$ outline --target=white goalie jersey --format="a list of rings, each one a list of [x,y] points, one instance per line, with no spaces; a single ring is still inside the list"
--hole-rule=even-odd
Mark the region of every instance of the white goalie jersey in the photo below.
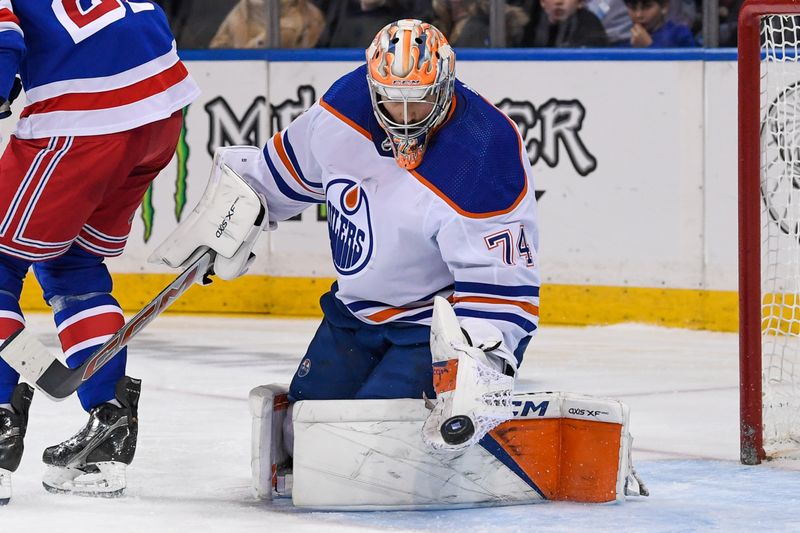
[[[539,293],[537,213],[531,167],[516,126],[500,111],[457,80],[450,118],[433,135],[421,165],[410,172],[399,167],[373,114],[364,65],[339,79],[319,101],[266,144],[254,178],[263,187],[272,220],[279,221],[295,216],[311,204],[326,203],[332,259],[338,274],[335,296],[359,319],[371,325],[394,321],[430,325],[434,295],[448,297],[463,327],[481,338],[501,338],[519,361],[538,323]]]

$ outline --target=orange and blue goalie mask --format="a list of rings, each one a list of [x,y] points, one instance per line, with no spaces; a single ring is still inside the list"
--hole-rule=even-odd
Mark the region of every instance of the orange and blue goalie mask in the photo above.
[[[410,171],[420,165],[433,131],[445,121],[452,103],[455,77],[455,54],[443,34],[432,25],[414,19],[405,19],[388,24],[379,32],[366,52],[367,64],[367,75],[374,114],[380,125],[387,132],[387,139],[398,165]]]

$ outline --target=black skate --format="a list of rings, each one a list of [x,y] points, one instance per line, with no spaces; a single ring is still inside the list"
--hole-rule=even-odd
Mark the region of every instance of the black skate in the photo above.
[[[29,409],[33,394],[33,389],[25,383],[19,383],[15,388],[10,402],[14,411],[13,413],[5,409],[0,409],[0,505],[6,505],[11,497],[11,473],[17,470],[20,463],[24,448],[24,439],[27,426]]]
[[[116,399],[122,407],[107,402],[92,409],[87,425],[71,438],[58,445],[47,448],[43,455],[43,461],[48,467],[43,480],[43,487],[50,492],[107,497],[115,497],[122,494],[126,486],[125,469],[133,459],[136,447],[138,427],[138,416],[137,409],[142,381],[124,376],[117,384]]]

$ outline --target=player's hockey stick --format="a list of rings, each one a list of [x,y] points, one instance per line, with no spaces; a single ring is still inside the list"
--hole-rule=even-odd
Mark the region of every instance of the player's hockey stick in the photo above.
[[[120,351],[140,331],[195,283],[204,284],[210,283],[207,277],[212,271],[215,252],[208,250],[203,253],[187,268],[149,303],[111,337],[78,368],[71,369],[63,364],[31,333],[24,327],[10,336],[0,347],[0,356],[28,382],[33,383],[44,393],[53,399],[60,400],[72,394],[83,383],[98,371]]]

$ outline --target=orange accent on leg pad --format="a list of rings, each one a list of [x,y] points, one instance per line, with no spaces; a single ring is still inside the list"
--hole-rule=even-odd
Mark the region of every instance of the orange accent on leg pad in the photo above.
[[[456,381],[458,366],[458,359],[452,359],[442,362],[433,363],[433,380],[434,388],[437,394],[448,392],[454,390],[456,386]]]
[[[500,425],[490,433],[500,445],[542,492],[548,500],[557,500],[559,495],[560,480],[561,436],[561,418],[546,419],[511,420]]]
[[[615,500],[621,441],[622,424],[563,418],[548,419],[514,419],[499,426],[490,433],[521,469],[536,485],[547,499],[580,502],[609,502]]]
[[[617,476],[619,465],[622,426],[618,424],[574,419],[562,419],[562,433],[561,480],[559,499],[563,500],[585,502],[606,502],[615,500]]]

